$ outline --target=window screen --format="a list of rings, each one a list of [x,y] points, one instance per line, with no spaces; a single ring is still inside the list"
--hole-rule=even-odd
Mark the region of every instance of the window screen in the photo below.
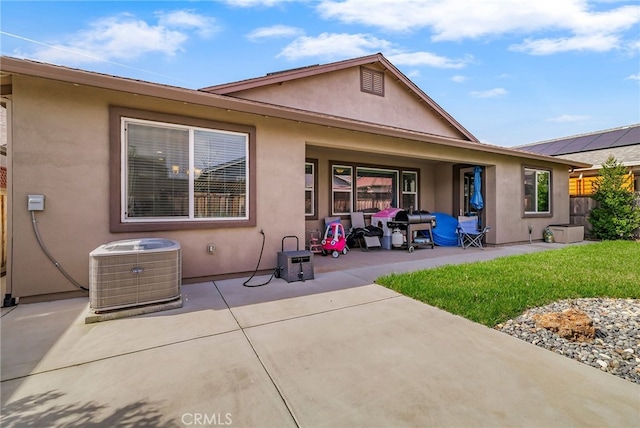
[[[248,134],[217,130],[213,130],[124,119],[124,146],[126,155],[123,181],[124,195],[122,221],[134,221],[142,219],[149,221],[157,220],[238,219],[247,219],[248,170],[247,166]]]

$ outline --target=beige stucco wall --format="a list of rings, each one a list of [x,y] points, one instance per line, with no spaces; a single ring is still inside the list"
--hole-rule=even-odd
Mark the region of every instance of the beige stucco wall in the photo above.
[[[495,189],[493,189],[491,197],[495,200],[494,213],[491,217],[496,217],[492,224],[487,220],[489,226],[498,225],[492,229],[493,243],[502,244],[514,242],[524,242],[529,240],[529,225],[533,225],[532,240],[540,240],[545,227],[551,224],[569,224],[568,171],[567,166],[560,166],[549,163],[525,161],[516,158],[512,159],[504,157],[495,169],[490,174],[491,180],[495,180]],[[552,169],[552,217],[525,217],[523,213],[523,202],[522,169],[523,165],[532,167],[547,168]]]
[[[74,279],[83,284],[88,284],[89,252],[104,243],[123,239],[145,237],[161,237],[178,240],[183,250],[183,277],[190,278],[236,272],[250,272],[256,267],[261,243],[260,228],[266,232],[266,245],[260,269],[275,268],[276,251],[283,235],[304,235],[304,170],[305,146],[299,132],[282,132],[293,123],[163,100],[15,75],[13,83],[13,179],[14,203],[10,208],[13,214],[12,279],[14,296],[26,296],[75,290],[48,260],[37,244],[26,204],[28,194],[34,193],[46,195],[45,211],[37,213],[38,227],[48,250]],[[257,130],[257,227],[142,233],[109,233],[109,108],[110,104],[256,126]],[[207,243],[214,243],[217,249],[213,255],[206,254]]]
[[[360,67],[353,67],[346,69],[286,82],[233,93],[237,97],[318,112],[401,128],[414,130],[454,138],[463,138],[461,133],[453,128],[450,123],[437,114],[405,86],[399,83],[389,72],[385,73],[385,97],[362,92],[360,85]]]
[[[304,220],[304,162],[307,157],[319,159],[318,225],[329,209],[329,160],[338,160],[378,165],[419,168],[420,172],[420,209],[445,212],[453,207],[452,165],[461,163],[484,165],[487,172],[487,224],[493,227],[487,242],[497,244],[528,240],[527,224],[532,223],[540,239],[544,225],[569,222],[567,171],[554,170],[554,213],[553,219],[523,219],[521,215],[522,187],[520,182],[522,163],[528,163],[516,158],[404,139],[386,137],[247,114],[126,93],[21,76],[13,76],[12,120],[13,142],[11,146],[13,185],[10,232],[13,237],[10,249],[12,292],[15,297],[67,292],[76,290],[56,269],[37,245],[26,201],[29,193],[46,194],[46,210],[37,213],[38,227],[48,250],[77,281],[88,285],[89,252],[104,243],[128,238],[161,237],[177,240],[183,248],[183,277],[194,278],[233,273],[250,273],[256,267],[262,238],[259,231],[264,230],[267,239],[260,269],[274,269],[283,236],[296,234],[303,243],[305,232],[315,227]],[[109,226],[109,105],[120,106],[247,125],[256,126],[257,227],[213,229],[144,233],[110,233]],[[208,243],[216,244],[216,252],[211,256],[205,251]]]

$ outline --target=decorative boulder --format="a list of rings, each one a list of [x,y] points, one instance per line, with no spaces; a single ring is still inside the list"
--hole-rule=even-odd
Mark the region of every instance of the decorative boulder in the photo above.
[[[573,341],[582,342],[592,341],[595,337],[595,330],[592,319],[584,311],[572,308],[559,312],[554,312],[542,314],[537,314],[533,316],[537,327],[547,329],[566,339]]]

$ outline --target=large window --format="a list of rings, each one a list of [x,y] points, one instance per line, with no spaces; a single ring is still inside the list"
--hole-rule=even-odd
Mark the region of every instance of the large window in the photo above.
[[[112,210],[112,227],[113,231],[136,230],[159,230],[220,225],[248,225],[256,220],[251,220],[252,206],[251,148],[252,128],[214,123],[162,115],[146,114],[125,115],[112,112],[112,128],[116,119],[119,127],[119,144],[120,162],[112,170],[113,175],[117,174],[119,185],[118,221],[114,222]],[[148,118],[166,119],[161,121]]]
[[[358,167],[356,184],[357,187],[355,211],[372,212],[378,211],[390,207],[397,207],[397,195],[398,171],[388,170],[373,168]]]
[[[537,214],[547,215],[551,215],[551,171],[542,169],[538,169],[525,167],[523,172],[524,178],[524,215],[539,215]]]
[[[352,211],[361,211],[367,213],[374,213],[389,207],[399,207],[407,210],[418,208],[418,171],[405,171],[391,168],[338,164],[331,165],[332,177],[332,215],[347,215]]]

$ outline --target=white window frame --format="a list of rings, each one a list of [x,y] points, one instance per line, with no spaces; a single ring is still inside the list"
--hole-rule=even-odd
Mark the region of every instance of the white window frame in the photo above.
[[[332,215],[347,215],[351,212],[339,212],[334,210],[335,206],[335,193],[349,193],[349,202],[351,210],[353,210],[353,181],[354,167],[350,165],[336,164],[331,165],[331,209]],[[349,170],[351,172],[349,174],[351,178],[350,190],[346,190],[336,189],[334,186],[334,174],[335,168],[344,168]]]
[[[316,215],[315,209],[316,193],[315,185],[316,179],[316,164],[313,162],[305,162],[305,205],[306,203],[306,192],[310,191],[311,195],[311,212],[306,212],[305,208],[305,217],[315,217]],[[311,181],[309,186],[307,185],[306,174],[306,167],[311,167]]]
[[[121,117],[121,136],[121,187],[120,191],[121,197],[120,222],[125,223],[184,222],[239,221],[245,221],[249,219],[250,208],[250,177],[249,135],[243,132],[239,132],[170,123],[126,117]],[[128,145],[126,128],[127,124],[136,124],[166,128],[186,130],[189,134],[189,160],[188,173],[189,203],[188,216],[142,217],[127,217],[128,195]],[[195,180],[194,153],[194,136],[196,131],[211,132],[226,134],[243,135],[245,139],[244,148],[246,165],[245,170],[245,212],[243,216],[229,217],[195,217],[195,189],[194,184]]]
[[[401,176],[402,186],[401,199],[398,203],[403,203],[404,199],[404,195],[413,195],[415,203],[412,209],[417,210],[419,205],[418,196],[418,175],[417,171],[413,171],[401,170]],[[411,182],[405,182],[405,175],[411,175],[413,183],[413,188],[411,188]],[[402,207],[403,209],[408,210],[411,208],[409,207]]]
[[[540,216],[543,217],[552,215],[552,181],[553,175],[550,169],[526,166],[523,169],[523,211],[525,216],[530,217]],[[548,182],[547,197],[548,209],[545,211],[538,211],[538,177],[542,174],[548,174]],[[526,178],[528,173],[534,173],[534,199],[532,205],[536,209],[532,211],[526,211]]]

